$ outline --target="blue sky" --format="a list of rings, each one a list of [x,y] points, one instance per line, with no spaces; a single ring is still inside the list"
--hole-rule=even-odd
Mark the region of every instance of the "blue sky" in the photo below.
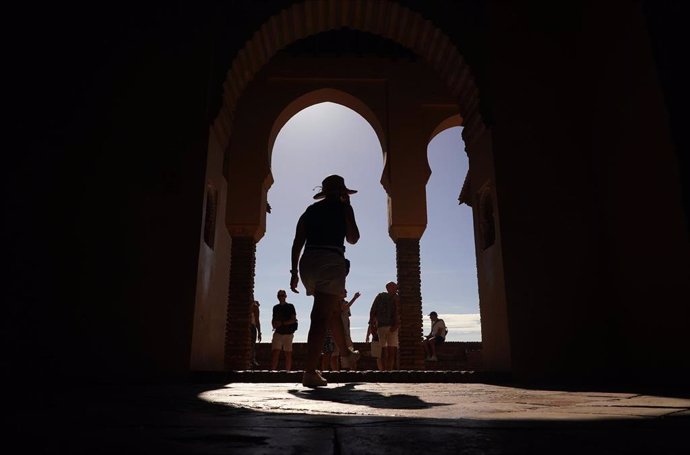
[[[335,103],[322,103],[305,109],[294,116],[281,130],[274,145],[271,164],[274,182],[267,196],[272,209],[267,216],[266,234],[258,245],[254,296],[261,304],[261,323],[264,329],[264,342],[270,341],[271,308],[276,302],[277,289],[287,289],[289,302],[295,305],[300,326],[294,341],[306,341],[312,298],[306,296],[300,283],[300,294],[294,294],[289,289],[290,250],[297,220],[308,205],[314,202],[313,196],[324,177],[331,174],[343,175],[348,187],[359,191],[350,197],[362,238],[356,245],[346,244],[346,255],[353,265],[347,280],[348,298],[358,291],[362,294],[352,307],[351,332],[354,341],[364,341],[369,308],[376,294],[383,291],[386,282],[396,280],[395,245],[388,235],[386,194],[379,181],[384,163],[381,147],[371,126],[356,112]],[[428,312],[436,311],[449,327],[448,339],[452,341],[480,341],[478,296],[471,209],[465,205],[458,205],[457,198],[469,165],[458,126],[440,133],[429,144],[428,153],[432,174],[427,187],[428,226],[420,242],[424,331],[428,334],[429,326]]]

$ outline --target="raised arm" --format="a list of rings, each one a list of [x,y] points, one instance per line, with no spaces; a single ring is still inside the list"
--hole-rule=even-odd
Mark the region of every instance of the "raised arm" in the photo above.
[[[346,233],[345,237],[348,243],[353,244],[357,243],[360,237],[360,234],[357,226],[353,209],[349,202],[349,197],[343,199],[346,204],[345,218],[346,226]]]
[[[347,303],[346,308],[346,309],[350,309],[350,308],[357,298],[359,298],[361,294],[358,292],[356,292],[353,296],[353,298]]]

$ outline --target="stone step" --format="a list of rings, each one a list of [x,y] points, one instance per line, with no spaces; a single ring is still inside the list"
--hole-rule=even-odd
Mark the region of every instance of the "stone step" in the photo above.
[[[505,382],[508,378],[494,373],[466,370],[396,370],[390,371],[368,370],[358,371],[325,371],[321,374],[330,382],[334,383],[355,382],[406,383],[480,383]],[[265,370],[241,370],[228,372],[198,372],[194,374],[193,381],[200,383],[292,383],[301,383],[303,370],[289,371],[281,370],[277,371]]]

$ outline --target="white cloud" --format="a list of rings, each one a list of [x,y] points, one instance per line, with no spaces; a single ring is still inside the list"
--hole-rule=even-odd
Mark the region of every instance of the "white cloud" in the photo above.
[[[444,320],[449,330],[447,341],[481,341],[481,335],[480,316],[478,313],[464,314],[439,313],[439,317]],[[351,334],[354,341],[364,341],[366,330],[366,322],[368,318],[364,316],[357,316],[353,315],[351,319]],[[423,321],[423,334],[428,334],[430,331],[430,319],[426,314]],[[304,337],[306,342],[306,331]],[[296,336],[295,341],[298,341]]]

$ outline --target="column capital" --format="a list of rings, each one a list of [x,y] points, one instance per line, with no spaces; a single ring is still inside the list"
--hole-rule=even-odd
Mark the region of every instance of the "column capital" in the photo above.
[[[253,239],[253,241],[258,243],[260,239],[264,236],[265,232],[265,226],[258,224],[231,224],[226,226],[229,233],[232,238],[240,238],[247,237]]]
[[[407,239],[420,240],[426,228],[426,224],[422,225],[389,225],[389,235],[394,242],[396,242],[400,239]]]

